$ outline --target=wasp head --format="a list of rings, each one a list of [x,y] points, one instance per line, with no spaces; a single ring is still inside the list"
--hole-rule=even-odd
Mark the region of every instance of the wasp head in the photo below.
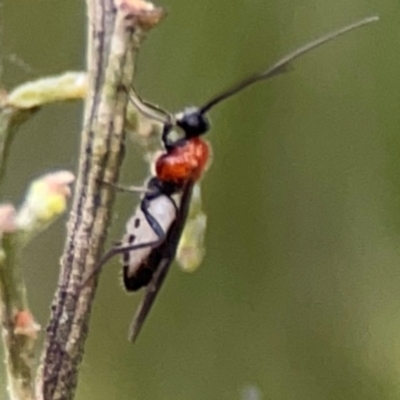
[[[205,114],[201,112],[200,108],[194,107],[188,107],[183,110],[183,112],[177,114],[175,118],[176,118],[176,125],[180,128],[185,132],[185,137],[190,138],[199,136],[207,132],[210,128],[210,124]]]

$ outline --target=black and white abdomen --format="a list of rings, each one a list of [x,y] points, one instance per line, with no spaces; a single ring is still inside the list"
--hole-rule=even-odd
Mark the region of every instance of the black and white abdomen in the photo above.
[[[136,291],[149,283],[158,264],[157,260],[152,259],[157,255],[154,251],[163,243],[167,234],[177,215],[177,207],[173,198],[163,194],[161,194],[153,198],[148,199],[144,198],[136,210],[135,214],[129,219],[126,225],[126,233],[123,238],[121,243],[121,247],[134,246],[138,246],[138,248],[134,248],[123,253],[123,279],[126,290],[131,291]]]

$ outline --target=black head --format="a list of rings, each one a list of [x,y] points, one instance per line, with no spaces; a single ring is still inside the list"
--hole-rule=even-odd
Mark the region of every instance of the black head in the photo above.
[[[176,114],[175,118],[176,120],[176,125],[184,131],[186,138],[190,138],[199,136],[206,133],[210,128],[210,124],[207,117],[200,108],[194,107],[189,107],[184,109],[181,113]]]

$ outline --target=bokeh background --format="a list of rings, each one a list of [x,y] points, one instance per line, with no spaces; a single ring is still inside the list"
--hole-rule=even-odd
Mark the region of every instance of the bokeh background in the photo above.
[[[164,0],[159,4],[169,9],[169,16],[150,36],[141,51],[135,84],[142,96],[172,111],[204,101],[211,95],[248,74],[261,69],[304,42],[370,14],[380,14],[381,21],[315,51],[296,63],[294,71],[244,92],[212,112],[213,129],[209,136],[214,149],[214,161],[202,184],[204,205],[209,219],[206,242],[207,254],[201,268],[194,274],[186,274],[174,267],[161,295],[135,347],[126,341],[127,329],[140,296],[126,296],[119,283],[119,262],[115,260],[104,270],[92,316],[86,354],[81,370],[77,399],[200,400],[253,400],[400,399],[400,37],[400,6],[398,0],[295,0],[201,1]],[[30,79],[85,67],[86,12],[83,0],[3,0],[1,10],[3,54],[15,54],[26,62],[30,70],[6,62],[0,82],[7,89]],[[73,103],[45,107],[19,131],[12,148],[2,201],[20,202],[29,180],[54,168],[76,169],[83,104]],[[31,306],[39,322],[45,326],[58,275],[58,262],[65,235],[65,218],[32,242],[23,255]],[[129,143],[121,182],[139,184],[148,173],[139,150]],[[119,239],[126,218],[136,203],[136,197],[120,195],[109,240]],[[4,376],[0,376],[1,391],[5,393]]]

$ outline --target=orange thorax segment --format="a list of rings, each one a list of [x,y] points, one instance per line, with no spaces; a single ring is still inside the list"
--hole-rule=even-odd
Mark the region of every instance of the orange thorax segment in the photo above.
[[[160,156],[156,162],[156,172],[157,176],[161,181],[170,182],[174,182],[179,184],[183,184],[190,181],[193,182],[197,181],[202,175],[207,165],[210,154],[210,149],[208,143],[197,137],[197,138],[188,139],[184,144],[175,148],[169,152]]]

